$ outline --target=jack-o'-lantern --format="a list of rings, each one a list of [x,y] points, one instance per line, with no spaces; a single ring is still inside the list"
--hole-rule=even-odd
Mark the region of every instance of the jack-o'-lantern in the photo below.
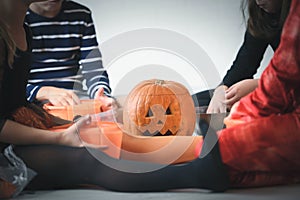
[[[143,81],[139,84],[130,92],[125,101],[123,113],[124,130],[129,134],[141,136],[155,136],[178,135],[192,135],[195,127],[196,116],[194,104],[191,96],[186,88],[181,84],[173,81],[159,80],[154,79]]]

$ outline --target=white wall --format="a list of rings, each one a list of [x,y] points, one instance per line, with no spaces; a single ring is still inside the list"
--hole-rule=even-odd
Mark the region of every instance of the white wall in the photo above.
[[[183,83],[193,92],[198,91],[216,86],[229,68],[241,44],[245,28],[240,9],[241,0],[76,0],[91,9],[96,27],[98,39],[103,56],[103,61],[108,70],[114,95],[125,94],[138,82],[144,79],[151,78],[159,78],[176,80]],[[263,63],[264,67],[269,61],[272,53],[269,49],[266,56],[267,58]]]

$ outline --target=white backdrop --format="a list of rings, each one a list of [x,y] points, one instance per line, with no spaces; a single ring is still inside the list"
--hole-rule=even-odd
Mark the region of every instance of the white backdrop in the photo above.
[[[192,93],[216,86],[229,68],[242,42],[245,26],[240,9],[241,0],[75,0],[89,7],[92,11],[97,33],[98,40],[103,56],[104,65],[108,71],[114,95],[125,94],[138,82],[144,79],[152,78],[156,78],[176,80],[186,85]],[[263,66],[267,65],[272,55],[272,51],[269,49],[262,64]],[[260,77],[261,69],[256,77]]]

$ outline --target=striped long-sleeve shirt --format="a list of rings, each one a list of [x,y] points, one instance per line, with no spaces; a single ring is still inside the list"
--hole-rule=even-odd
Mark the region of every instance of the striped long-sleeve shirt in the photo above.
[[[31,29],[33,37],[32,40],[32,48],[33,58],[27,88],[27,97],[30,102],[34,100],[39,89],[44,86],[51,86],[68,89],[73,89],[78,92],[84,91],[90,98],[94,98],[94,96],[99,87],[103,87],[106,95],[109,95],[111,91],[109,84],[108,74],[102,65],[102,58],[96,37],[95,29],[91,15],[91,11],[86,7],[72,1],[64,1],[60,12],[55,18],[47,18],[37,14],[30,10],[28,10],[25,21]]]

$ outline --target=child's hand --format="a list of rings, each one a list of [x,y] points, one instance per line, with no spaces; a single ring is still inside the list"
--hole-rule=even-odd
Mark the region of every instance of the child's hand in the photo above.
[[[100,100],[102,104],[101,107],[101,111],[104,112],[112,109],[113,107],[114,99],[106,96],[104,93],[104,90],[101,86],[101,89],[100,87],[96,93],[95,98],[95,99]]]
[[[61,134],[61,138],[60,136],[58,143],[62,145],[77,147],[83,147],[83,146],[87,147],[96,148],[102,150],[106,149],[107,147],[108,146],[95,145],[89,144],[81,140],[79,134],[82,127],[86,127],[90,125],[91,123],[91,117],[88,115],[78,119],[76,122],[65,131],[60,133]]]
[[[214,92],[213,96],[208,107],[207,112],[207,113],[211,114],[212,113],[225,113],[226,111],[226,104],[224,103],[225,101],[225,92],[228,88],[228,87],[224,85],[220,85],[222,86],[217,87]]]
[[[45,86],[40,88],[36,96],[36,99],[40,101],[47,100],[53,105],[56,106],[61,106],[76,105],[80,104],[80,100],[78,96],[76,95],[74,91],[66,89],[48,86]]]
[[[258,84],[258,80],[256,79],[245,79],[247,80],[243,80],[233,85],[228,89],[226,90],[225,99],[225,103],[229,109],[233,106],[233,104],[240,100],[240,99],[248,94],[257,88]]]

